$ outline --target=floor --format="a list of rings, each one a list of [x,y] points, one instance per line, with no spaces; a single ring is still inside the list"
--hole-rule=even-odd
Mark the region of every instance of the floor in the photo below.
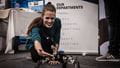
[[[31,55],[30,54],[29,52],[21,52],[23,53],[11,54],[6,54],[8,55],[1,54],[0,57],[0,68],[35,68],[36,65],[37,64],[31,61],[33,60],[26,58]],[[95,58],[98,56],[92,56],[94,55],[88,56],[74,55],[72,56],[77,56],[78,58],[79,63],[80,61],[80,68],[120,68],[120,62],[101,62],[95,61]],[[49,68],[51,67],[46,67]],[[44,68],[43,66],[42,68]]]

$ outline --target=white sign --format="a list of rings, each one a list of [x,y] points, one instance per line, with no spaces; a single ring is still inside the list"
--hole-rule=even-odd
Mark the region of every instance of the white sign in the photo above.
[[[38,12],[42,12],[42,10],[44,5],[44,1],[42,0],[43,1],[38,1],[28,2],[28,4],[29,8],[33,10]]]
[[[47,0],[44,2],[48,3],[46,2],[52,2],[52,4],[54,4],[57,10],[57,17],[59,17],[61,19],[62,23],[61,39],[60,44],[60,49],[64,49],[65,52],[84,52],[97,53],[98,51],[98,37],[97,39],[98,35],[98,6],[95,4],[79,0]]]

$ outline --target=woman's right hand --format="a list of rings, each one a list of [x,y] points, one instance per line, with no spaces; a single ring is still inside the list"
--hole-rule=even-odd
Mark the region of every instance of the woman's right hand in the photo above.
[[[44,51],[42,47],[40,42],[36,40],[35,40],[34,44],[35,42],[35,50],[37,51],[38,55],[45,57],[45,56],[48,57],[46,56],[50,57],[53,57],[53,55],[48,53]]]
[[[40,56],[47,57],[53,57],[53,55],[48,53],[41,49],[38,49],[37,51]]]

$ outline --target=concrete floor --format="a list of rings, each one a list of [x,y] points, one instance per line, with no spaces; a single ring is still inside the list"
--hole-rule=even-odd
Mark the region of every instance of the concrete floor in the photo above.
[[[37,64],[31,61],[33,60],[29,59],[26,58],[31,55],[30,54],[29,52],[22,52],[24,53],[20,53],[8,55],[1,54],[0,57],[0,68],[35,68],[36,65]],[[95,58],[98,56],[84,56],[78,55],[74,55],[72,56],[77,56],[78,58],[79,63],[80,61],[80,68],[120,68],[120,62],[99,62],[95,61]],[[42,68],[44,68],[43,66]]]

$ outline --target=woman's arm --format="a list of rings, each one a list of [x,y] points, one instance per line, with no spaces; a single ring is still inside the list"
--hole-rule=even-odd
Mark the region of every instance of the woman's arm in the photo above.
[[[36,27],[35,27],[33,28],[32,29],[32,30],[30,34],[30,35],[32,39],[33,42],[34,40],[34,47],[38,54],[38,55],[43,56],[52,56],[52,55],[44,51],[41,44],[41,35],[40,37],[39,31],[40,29]]]
[[[55,45],[56,46],[52,47],[53,48],[55,53],[57,53],[59,48],[60,37],[61,31],[61,20],[58,18],[56,18],[55,21],[55,26],[54,24],[55,28],[54,43]]]
[[[44,57],[45,56],[52,57],[54,56],[44,51],[42,47],[40,42],[36,40],[35,39],[34,44],[35,49],[39,55]]]

